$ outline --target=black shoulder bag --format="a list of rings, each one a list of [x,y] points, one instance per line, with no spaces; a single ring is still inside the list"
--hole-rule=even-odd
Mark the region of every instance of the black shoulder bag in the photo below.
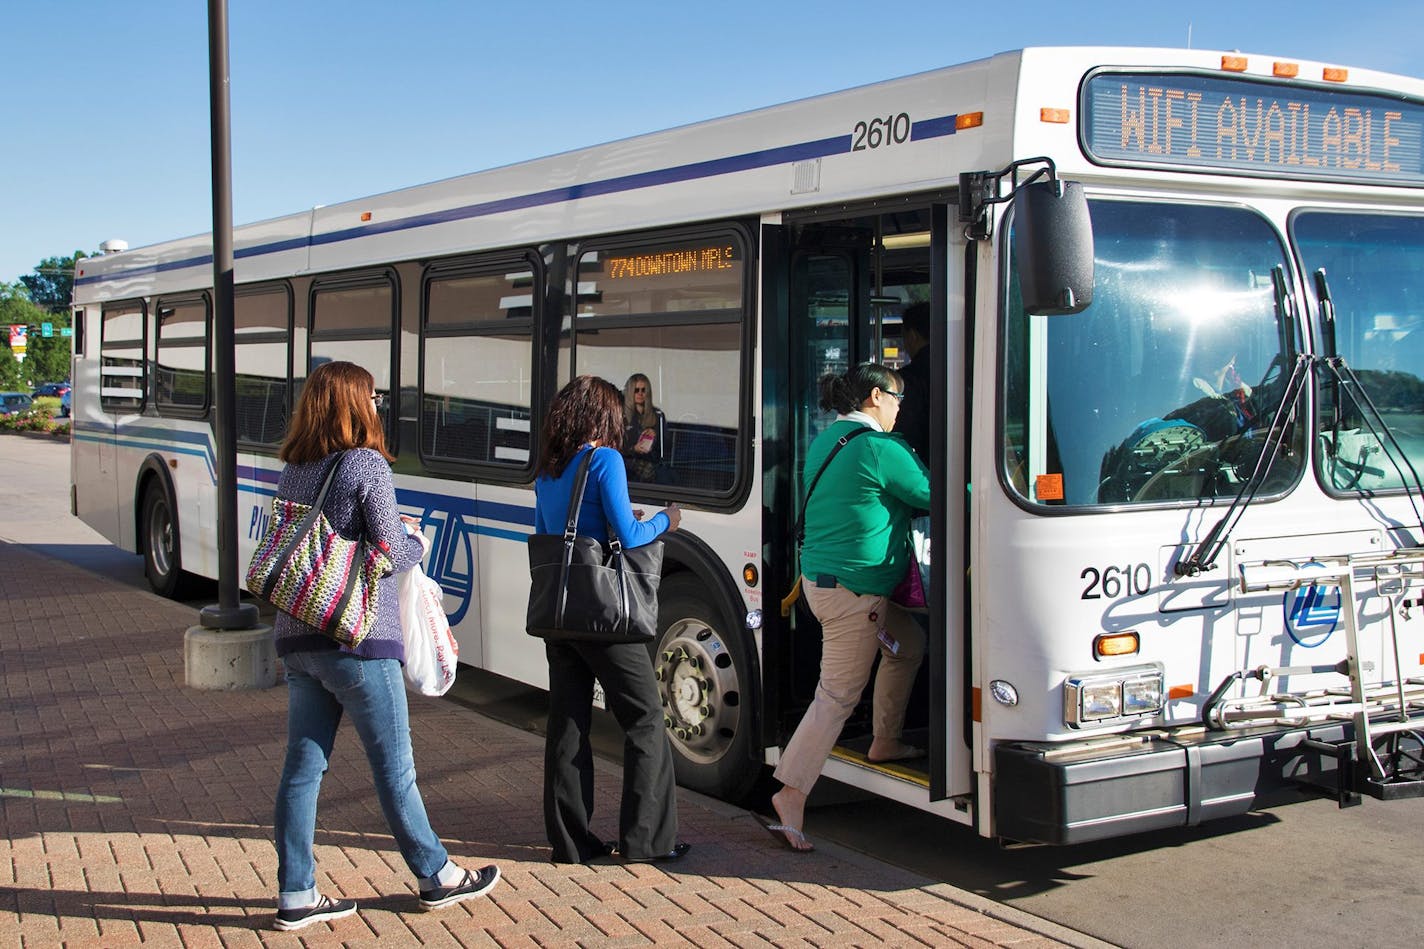
[[[658,593],[664,545],[660,539],[639,547],[625,550],[612,530],[607,545],[593,537],[578,535],[576,529],[593,450],[581,460],[571,498],[564,534],[534,534],[527,538],[531,580],[526,626],[528,634],[548,640],[605,643],[650,642],[657,633]]]

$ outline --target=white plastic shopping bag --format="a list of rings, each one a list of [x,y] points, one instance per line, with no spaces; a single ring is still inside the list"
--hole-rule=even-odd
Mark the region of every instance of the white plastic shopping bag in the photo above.
[[[443,593],[438,583],[428,577],[418,564],[398,575],[398,594],[405,653],[404,675],[408,689],[418,694],[429,696],[442,696],[454,683],[457,671],[458,645],[450,629],[443,605]]]

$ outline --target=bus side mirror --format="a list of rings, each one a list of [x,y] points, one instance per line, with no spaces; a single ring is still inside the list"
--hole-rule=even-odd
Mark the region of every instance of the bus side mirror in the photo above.
[[[1080,313],[1092,303],[1094,282],[1094,244],[1088,205],[1081,183],[1052,180],[1033,182],[1018,189],[1014,196],[1013,247],[1025,313],[1060,315]]]

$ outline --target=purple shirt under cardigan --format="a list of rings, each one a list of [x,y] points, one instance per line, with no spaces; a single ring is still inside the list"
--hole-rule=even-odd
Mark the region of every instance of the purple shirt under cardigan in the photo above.
[[[347,538],[363,537],[387,546],[397,574],[420,562],[423,553],[420,541],[407,532],[398,514],[390,466],[378,452],[370,449],[355,449],[311,463],[287,465],[280,477],[277,494],[282,498],[308,504],[314,502],[331,463],[340,457],[340,466],[322,508],[335,529]],[[378,581],[378,615],[370,634],[354,649],[345,649],[317,629],[279,611],[275,620],[275,645],[278,656],[301,651],[326,651],[340,649],[364,658],[394,658],[404,663],[404,650],[399,616],[397,581],[392,574]]]

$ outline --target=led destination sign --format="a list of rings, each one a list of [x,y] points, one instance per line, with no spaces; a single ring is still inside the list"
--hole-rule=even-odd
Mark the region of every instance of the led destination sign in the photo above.
[[[611,256],[606,259],[605,272],[608,279],[626,279],[701,272],[731,270],[736,264],[736,252],[733,246],[720,244],[633,254],[625,256]]]
[[[1085,85],[1082,114],[1084,146],[1092,157],[1110,163],[1149,164],[1273,176],[1424,185],[1424,104],[1375,93],[1297,86],[1212,75],[1182,74],[1102,73],[1092,76]]]

